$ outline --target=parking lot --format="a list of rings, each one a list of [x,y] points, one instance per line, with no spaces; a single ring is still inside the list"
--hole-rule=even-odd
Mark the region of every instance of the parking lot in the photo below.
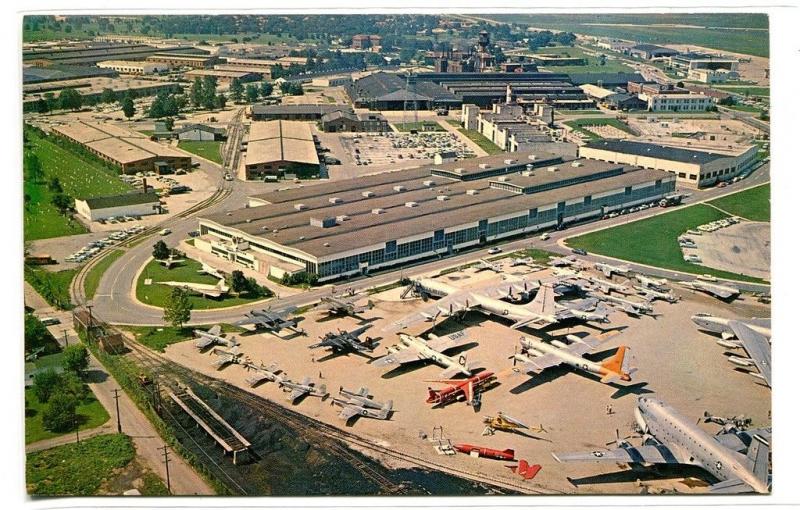
[[[342,145],[350,154],[356,166],[367,165],[383,165],[407,162],[411,161],[423,164],[432,160],[437,153],[448,152],[455,152],[459,158],[470,158],[476,155],[454,134],[446,132],[434,132],[413,134],[391,132],[378,135],[358,135],[342,138]]]

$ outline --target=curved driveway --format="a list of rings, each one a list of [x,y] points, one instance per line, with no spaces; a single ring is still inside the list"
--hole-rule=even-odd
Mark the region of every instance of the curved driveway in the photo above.
[[[152,243],[150,237],[129,250],[108,269],[102,278],[93,303],[93,312],[104,321],[115,324],[150,325],[163,325],[163,311],[143,304],[134,299],[135,277],[151,255]],[[379,273],[373,276],[353,278],[345,282],[337,282],[337,286],[351,287],[357,291],[392,283],[404,276],[410,277],[476,261],[485,255],[485,251],[481,246],[454,256],[424,262],[411,266]],[[675,209],[653,208],[608,220],[570,227],[563,231],[553,233],[548,241],[542,241],[535,237],[515,240],[498,245],[507,251],[533,247],[560,253],[570,252],[562,244],[565,238],[575,236],[589,231],[612,226],[670,211]],[[724,188],[716,188],[704,191],[692,191],[692,195],[684,201],[689,204],[705,201],[746,188],[769,182],[769,164],[765,164],[753,172],[748,178]],[[190,325],[232,322],[240,318],[244,312],[261,306],[250,304],[222,309],[192,311]],[[332,286],[328,285],[295,295],[270,301],[268,305],[276,309],[288,306],[301,306],[316,302],[321,296],[332,293]],[[199,214],[229,210],[244,204],[247,195],[244,183],[237,181],[228,184],[221,180],[219,186],[232,185],[232,194],[225,199]],[[188,232],[197,228],[197,218],[193,217],[166,221],[173,232],[164,239],[169,243],[176,244],[187,237]],[[690,280],[697,276],[684,273],[626,262],[635,271],[676,280]],[[745,291],[769,292],[769,285],[746,284],[736,282],[737,286]],[[591,261],[614,260],[606,257],[590,255],[586,259]],[[219,172],[218,166],[206,169]]]

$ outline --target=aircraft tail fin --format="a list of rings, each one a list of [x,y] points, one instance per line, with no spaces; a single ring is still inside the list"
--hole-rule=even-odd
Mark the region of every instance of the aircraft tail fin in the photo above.
[[[769,445],[762,437],[757,434],[753,437],[747,452],[748,464],[752,472],[761,481],[766,484],[768,483],[769,473]]]
[[[609,371],[609,374],[603,377],[603,383],[615,377],[628,376],[627,370],[626,353],[629,348],[623,345],[619,347],[617,351],[613,357],[601,363],[602,367]]]
[[[555,314],[555,301],[553,285],[549,283],[540,286],[533,301],[528,306],[529,309],[540,315],[551,316]]]
[[[433,402],[437,400],[438,399],[439,393],[435,390],[429,387],[427,388],[428,392],[428,402]]]

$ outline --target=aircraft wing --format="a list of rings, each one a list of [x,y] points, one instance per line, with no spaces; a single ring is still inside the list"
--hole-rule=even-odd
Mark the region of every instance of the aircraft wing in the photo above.
[[[421,359],[418,353],[415,349],[407,348],[389,354],[373,362],[372,364],[378,366],[400,365]]]
[[[537,374],[545,369],[559,365],[565,361],[563,359],[553,354],[544,354],[546,355],[535,357],[530,357],[528,361],[524,361],[523,364],[525,371],[529,373],[537,373]]]
[[[350,419],[355,416],[360,414],[361,410],[359,407],[351,404],[344,404],[341,411],[339,414],[339,417],[346,421]]]
[[[771,442],[771,428],[762,428],[760,429],[752,429],[741,431],[737,431],[719,434],[714,436],[715,440],[727,448],[742,453],[746,452],[753,440],[753,435],[758,435],[763,438],[768,442]]]
[[[599,450],[588,452],[552,453],[553,457],[559,462],[592,461],[598,462],[605,461],[624,463],[674,464],[681,464],[688,463],[688,460],[680,450],[676,448],[672,449],[663,443],[658,445],[648,445],[636,447],[632,446],[626,446],[608,450]]]
[[[722,299],[726,299],[730,298],[739,292],[734,290],[727,287],[716,285],[702,285],[702,289]]]
[[[767,384],[771,386],[771,350],[769,342],[766,337],[755,331],[742,322],[736,321],[731,321],[729,325],[747,353],[754,362],[756,367],[763,377]]]
[[[575,341],[571,343],[565,348],[563,349],[577,356],[582,356],[582,355],[590,352],[600,345],[601,341],[595,337],[590,335],[583,338],[579,341]]]
[[[716,494],[737,494],[754,492],[751,486],[740,479],[736,478],[732,478],[709,486],[709,493]]]
[[[289,399],[289,400],[293,401],[304,395],[309,392],[306,389],[302,388],[294,388],[290,394]]]
[[[469,335],[463,330],[445,336],[436,338],[428,341],[427,344],[432,349],[441,352],[463,345],[471,341]]]
[[[218,323],[206,332],[210,335],[218,336],[222,333],[222,329],[220,325]]]
[[[431,304],[419,309],[415,312],[397,321],[386,329],[396,331],[422,322],[434,320],[435,317],[447,317],[456,312],[470,309],[476,304],[470,292],[465,291],[463,292],[457,292],[444,297]]]
[[[234,322],[233,325],[237,326],[250,325],[254,324],[257,325],[261,325],[267,327],[272,326],[261,317],[253,315],[249,315],[244,318]]]
[[[205,336],[201,336],[197,341],[195,344],[196,348],[200,349],[201,350],[215,343],[215,339],[213,337]]]

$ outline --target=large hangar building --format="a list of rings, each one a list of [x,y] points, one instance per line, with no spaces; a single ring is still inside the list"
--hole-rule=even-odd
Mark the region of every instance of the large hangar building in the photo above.
[[[450,255],[460,250],[527,233],[602,216],[609,212],[639,204],[656,201],[675,190],[676,176],[663,171],[583,159],[566,160],[551,154],[523,152],[486,157],[277,191],[251,197],[246,208],[207,216],[199,220],[201,236],[195,241],[198,247],[261,272],[276,275],[286,272],[309,272],[326,281],[388,267],[411,263],[429,257]]]

